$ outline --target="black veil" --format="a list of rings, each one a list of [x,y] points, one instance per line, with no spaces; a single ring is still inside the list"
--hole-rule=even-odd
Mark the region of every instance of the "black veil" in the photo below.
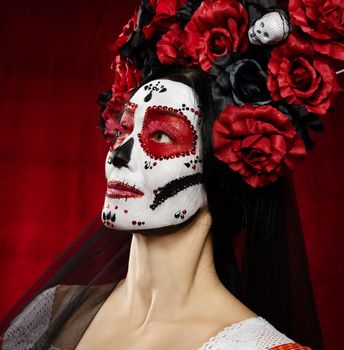
[[[50,288],[60,285],[70,285],[79,287],[68,305],[60,313],[53,323],[49,327],[33,349],[45,349],[50,347],[52,341],[64,323],[89,294],[91,288],[99,285],[110,284],[109,293],[113,290],[119,281],[125,277],[127,272],[129,254],[132,235],[127,233],[112,230],[104,226],[101,221],[99,214],[88,227],[81,232],[77,237],[55,260],[35,283],[28,290],[18,301],[1,321],[0,326],[0,333],[3,337],[6,330],[10,324],[22,311],[27,306],[38,296]]]

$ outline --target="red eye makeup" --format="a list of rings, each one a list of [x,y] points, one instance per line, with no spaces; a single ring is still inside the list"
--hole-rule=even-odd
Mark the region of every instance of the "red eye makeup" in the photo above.
[[[117,122],[119,126],[119,129],[123,132],[131,133],[133,131],[134,125],[134,114],[135,110],[130,107],[125,107],[122,113]]]
[[[195,148],[196,147],[197,135],[190,121],[180,111],[164,106],[152,106],[147,108],[144,118],[142,130],[138,137],[142,147],[148,156],[155,159],[166,159],[194,154],[196,153]]]
[[[111,130],[112,139],[112,143],[110,147],[111,150],[115,149],[121,144],[128,134],[132,133],[134,126],[134,117],[135,111],[137,106],[127,106],[123,110],[119,117],[118,117],[116,121],[110,121],[113,130]]]

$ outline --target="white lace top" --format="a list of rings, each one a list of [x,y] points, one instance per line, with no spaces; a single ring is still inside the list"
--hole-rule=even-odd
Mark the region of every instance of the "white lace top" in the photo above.
[[[216,335],[208,340],[199,350],[263,350],[270,349],[276,346],[286,344],[294,343],[293,341],[278,331],[267,321],[261,317],[253,317],[225,328]]]
[[[281,345],[294,343],[293,341],[275,329],[271,324],[261,317],[253,317],[225,328],[216,335],[210,338],[199,350],[266,350]],[[33,300],[14,321],[4,335],[2,349],[5,350],[26,350],[30,349],[48,327],[52,313],[52,309],[56,287],[46,290]],[[52,346],[50,349],[63,350]],[[302,347],[294,349],[307,349]]]

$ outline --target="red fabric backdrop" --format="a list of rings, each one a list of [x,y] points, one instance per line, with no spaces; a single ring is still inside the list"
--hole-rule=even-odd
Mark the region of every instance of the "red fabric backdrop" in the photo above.
[[[101,210],[105,186],[103,166],[106,149],[97,127],[99,109],[96,100],[99,92],[109,88],[111,84],[109,66],[111,61],[110,44],[131,15],[138,0],[129,0],[125,3],[107,0],[44,1],[40,0],[27,1],[14,0],[2,3],[0,15],[0,93],[1,129],[0,149],[1,159],[0,186],[2,201],[0,215],[1,228],[0,237],[0,318],[17,299],[39,276],[60,252]],[[342,136],[344,132],[344,121],[339,112],[344,106],[341,102],[336,113],[325,121],[327,129],[326,134],[316,137],[316,148],[308,158],[296,171],[294,177],[315,294],[327,349],[338,349],[343,328],[344,294],[342,248],[344,242],[342,218],[344,191],[343,181],[344,175]]]

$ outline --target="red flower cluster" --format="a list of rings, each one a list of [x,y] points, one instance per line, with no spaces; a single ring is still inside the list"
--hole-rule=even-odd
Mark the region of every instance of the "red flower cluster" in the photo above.
[[[318,52],[336,59],[344,60],[344,5],[343,0],[322,0],[318,1],[300,0],[290,0],[289,5],[289,10],[292,23],[303,31],[311,41],[313,48]]]
[[[187,0],[150,0],[149,2],[151,6],[154,11],[154,16],[151,22],[142,29],[146,39],[151,39],[155,34],[160,33],[166,33],[170,28],[173,24],[177,23],[177,10],[186,3]]]
[[[112,97],[103,113],[105,124],[105,135],[112,144],[118,135],[117,115],[142,80],[142,72],[134,65],[134,61],[147,73],[152,63],[156,64],[156,55],[161,64],[178,64],[186,66],[196,66],[217,76],[212,89],[214,100],[223,111],[214,124],[214,144],[216,157],[228,164],[231,169],[241,174],[246,182],[254,188],[270,183],[295,166],[306,154],[304,142],[296,131],[293,122],[298,127],[298,131],[308,143],[307,125],[312,120],[313,126],[320,121],[314,122],[314,114],[322,115],[327,112],[340,89],[336,79],[336,75],[329,62],[329,57],[344,60],[344,16],[342,0],[289,0],[289,11],[294,30],[287,40],[277,45],[268,47],[271,54],[266,72],[265,53],[267,46],[256,49],[257,57],[241,57],[248,47],[248,14],[242,2],[237,0],[204,0],[199,3],[185,0],[147,0],[129,21],[113,45],[116,57],[113,67],[115,74]],[[268,105],[272,100],[281,101],[280,108]],[[128,42],[123,53],[127,58],[122,57],[120,49]]]
[[[136,11],[134,15],[123,28],[122,32],[118,37],[114,43],[112,47],[113,52],[114,50],[114,54],[116,57],[119,53],[120,48],[126,43],[136,27],[137,23],[137,13]]]
[[[268,105],[255,107],[250,105],[240,106],[229,105],[214,123],[213,133],[215,152],[216,157],[228,164],[231,169],[240,173],[243,177],[244,181],[254,188],[259,187],[275,181],[280,175],[291,169],[305,156],[306,152],[303,141],[297,134],[294,127],[286,115],[273,107]]]
[[[179,25],[180,24],[174,24],[171,28],[161,39],[157,44],[157,55],[160,62],[164,64],[187,64],[187,60],[185,58],[185,53],[183,47],[183,32]]]
[[[135,89],[139,86],[141,78],[141,71],[137,69],[130,59],[123,58],[122,56],[118,55],[116,57],[112,67],[115,73],[114,82],[112,89],[112,97],[102,115],[105,120],[111,118],[115,118],[116,114],[121,111],[124,105],[128,100],[132,94]]]
[[[227,55],[233,52],[242,52],[247,49],[248,43],[246,32],[247,32],[248,16],[244,6],[239,2],[235,0],[219,0],[217,1],[205,0],[195,12],[183,30],[180,29],[179,25],[175,25],[170,31],[166,33],[157,46],[157,53],[159,58],[162,63],[171,63],[175,62],[180,63],[182,59],[192,64],[200,65],[203,70],[208,72],[211,68],[214,60]]]
[[[279,100],[283,99],[290,104],[296,104],[304,106],[308,111],[318,114],[325,114],[331,105],[333,99],[339,90],[339,86],[337,85],[335,72],[329,65],[327,61],[313,50],[312,45],[307,41],[302,40],[299,36],[292,34],[285,43],[273,49],[268,67],[268,87],[274,100]]]

